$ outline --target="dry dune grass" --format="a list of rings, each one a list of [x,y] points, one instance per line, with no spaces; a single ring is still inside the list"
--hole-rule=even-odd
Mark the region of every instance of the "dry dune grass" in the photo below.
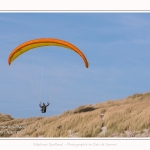
[[[94,105],[87,105],[81,106],[73,110],[67,111],[58,116],[47,117],[43,117],[23,119],[22,118],[18,119],[14,119],[9,115],[4,115],[0,114],[0,126],[12,126],[17,125],[24,126],[24,128],[18,129],[18,128],[13,130],[21,132],[15,132],[11,134],[0,134],[1,137],[105,137],[122,136],[128,136],[126,133],[128,132],[133,133],[129,136],[135,136],[140,133],[140,135],[145,136],[149,136],[150,130],[150,93],[146,93],[142,94],[135,94],[124,99],[112,101],[110,100],[103,103],[99,103]],[[101,134],[103,130],[103,127],[107,127],[107,131],[105,131],[105,134]],[[145,130],[149,132],[145,135],[143,134]]]
[[[4,115],[0,113],[0,123],[3,122],[11,120],[13,120],[13,118],[9,115]]]
[[[115,101],[116,105],[114,106],[110,106],[105,115],[105,124],[107,127],[109,132],[108,133],[110,134],[115,132],[119,132],[120,133],[127,130],[134,132],[136,131],[140,131],[146,128],[147,129],[149,129],[150,127],[150,93],[146,93],[144,94],[136,94],[125,99],[121,101],[116,102]],[[117,106],[117,102],[118,104]]]

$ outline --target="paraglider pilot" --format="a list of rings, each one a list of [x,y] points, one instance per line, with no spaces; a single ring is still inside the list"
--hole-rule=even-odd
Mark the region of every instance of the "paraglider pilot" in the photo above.
[[[43,113],[46,113],[46,109],[49,105],[50,103],[48,101],[46,106],[44,102],[42,105],[41,101],[39,105],[41,109],[42,114]]]

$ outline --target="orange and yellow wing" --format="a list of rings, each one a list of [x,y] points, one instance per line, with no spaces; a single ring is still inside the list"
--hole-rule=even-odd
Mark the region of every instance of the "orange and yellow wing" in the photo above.
[[[17,57],[31,49],[44,46],[58,46],[62,47],[67,48],[74,51],[79,54],[82,58],[84,62],[86,67],[88,68],[89,65],[87,60],[83,53],[75,46],[74,45],[70,43],[59,39],[49,38],[39,38],[41,39],[36,39],[25,42],[15,48],[10,54],[8,60],[8,61],[9,66]]]

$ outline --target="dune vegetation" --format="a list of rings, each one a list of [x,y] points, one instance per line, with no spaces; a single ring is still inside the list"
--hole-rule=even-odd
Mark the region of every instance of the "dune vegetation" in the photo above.
[[[150,92],[146,93],[140,94],[135,94],[126,98],[119,100],[109,100],[105,102],[101,103],[94,104],[81,106],[73,110],[69,110],[57,116],[26,118],[28,119],[21,118],[17,119],[13,118],[9,115],[0,114],[0,137],[62,137],[120,137],[150,137]]]

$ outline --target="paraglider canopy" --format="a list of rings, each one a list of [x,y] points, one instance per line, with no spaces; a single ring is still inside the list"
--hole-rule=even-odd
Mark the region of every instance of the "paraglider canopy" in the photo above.
[[[83,60],[86,67],[87,69],[89,66],[89,65],[87,60],[83,53],[75,46],[72,44],[63,40],[52,38],[38,38],[40,39],[36,39],[25,42],[16,47],[10,54],[8,58],[8,63],[9,65],[18,57],[25,52],[34,48],[45,46],[58,46],[66,48],[74,51],[78,54],[80,55]]]

